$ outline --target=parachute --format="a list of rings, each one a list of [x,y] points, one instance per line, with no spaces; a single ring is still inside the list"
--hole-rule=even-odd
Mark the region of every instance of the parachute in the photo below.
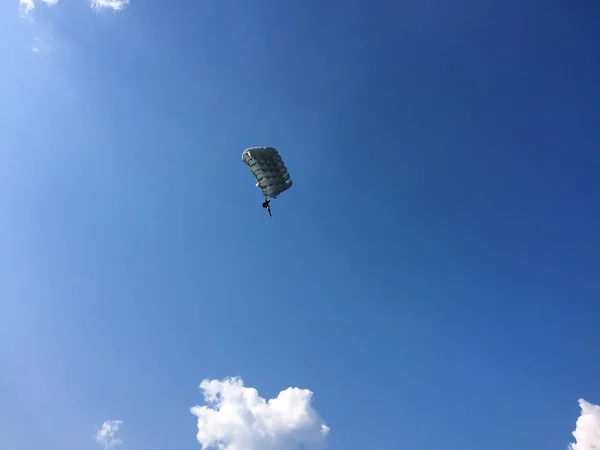
[[[288,189],[292,186],[292,181],[285,165],[280,155],[276,149],[272,147],[253,147],[245,150],[242,154],[242,160],[250,169],[257,181],[256,186],[260,188],[264,197],[276,199],[280,194]]]

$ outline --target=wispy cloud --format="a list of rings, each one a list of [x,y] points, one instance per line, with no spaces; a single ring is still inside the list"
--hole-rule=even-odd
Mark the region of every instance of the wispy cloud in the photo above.
[[[95,438],[97,443],[103,446],[105,450],[111,449],[117,445],[122,444],[122,441],[116,437],[116,435],[122,425],[123,421],[119,420],[108,420],[110,421],[105,421],[101,427],[97,432]]]
[[[581,413],[576,423],[576,429],[572,433],[575,438],[576,442],[569,445],[569,450],[595,450],[600,449],[600,406],[594,405],[580,398],[579,403],[581,409]]]
[[[245,387],[241,378],[227,378],[223,380],[203,380],[200,386],[207,406],[196,406],[191,408],[191,413],[198,417],[198,430],[197,437],[202,449],[215,448],[222,450],[295,450],[299,448],[325,448],[329,429],[312,406],[312,398],[313,394],[310,390],[291,387],[279,393],[278,397],[267,401],[259,395],[256,389]]]
[[[37,0],[19,0],[19,8],[22,13],[26,15],[30,13],[35,9]],[[55,6],[58,2],[58,0],[38,0],[50,6]]]
[[[44,40],[43,40],[38,37],[34,37],[31,49],[34,53],[39,53],[44,52],[51,51],[52,47],[51,45]]]
[[[19,9],[22,14],[27,15],[31,13],[35,8],[35,4],[33,0],[20,0],[19,3]]]
[[[97,9],[111,9],[114,11],[119,11],[125,8],[129,4],[129,0],[91,0],[91,4],[92,8]]]
[[[129,0],[90,0],[91,7],[96,10],[105,9],[109,9],[115,11],[119,11],[125,8],[129,4]],[[23,16],[28,16],[36,7],[37,3],[41,2],[51,6],[58,4],[59,0],[19,0],[19,9]]]

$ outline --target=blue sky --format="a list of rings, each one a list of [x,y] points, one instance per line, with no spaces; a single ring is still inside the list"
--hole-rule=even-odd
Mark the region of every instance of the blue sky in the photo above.
[[[0,447],[7,450],[80,450],[103,448],[93,437],[105,420],[120,420],[120,450],[198,449],[198,419],[189,408],[204,404],[199,384],[245,393],[235,375],[268,400],[291,386],[312,391],[312,402],[299,403],[309,421],[297,429],[315,437],[321,423],[331,429],[325,440],[330,449],[564,449],[572,441],[582,397],[583,425],[574,450],[591,450],[594,425],[600,429],[598,334],[600,274],[600,130],[597,117],[600,94],[598,2],[427,0],[399,2],[133,1],[117,12],[109,2],[61,1],[51,6],[37,0],[32,10],[7,1],[0,5],[0,361]],[[241,162],[241,151],[253,145],[275,145],[288,167],[295,185],[273,203],[273,219],[266,214],[250,171]],[[205,411],[217,425],[229,416],[217,406]],[[276,430],[271,446],[284,450],[287,431]],[[257,431],[241,422],[242,434],[254,445]],[[232,438],[225,443],[238,450],[240,442]]]

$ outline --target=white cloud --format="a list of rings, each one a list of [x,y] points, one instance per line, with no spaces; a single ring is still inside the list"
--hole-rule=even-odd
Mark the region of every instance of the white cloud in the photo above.
[[[110,420],[104,422],[101,428],[97,431],[96,436],[96,442],[103,445],[104,449],[107,450],[112,448],[117,445],[122,444],[122,441],[116,437],[116,433],[119,431],[120,427],[123,422],[120,420]]]
[[[129,4],[129,0],[91,0],[91,4],[92,8],[97,9],[111,9],[115,11],[119,11]]]
[[[600,406],[594,405],[580,398],[579,403],[581,410],[581,414],[576,423],[576,430],[572,433],[575,438],[576,442],[569,445],[569,450],[595,450],[600,449]]]
[[[325,440],[329,430],[311,404],[313,394],[310,390],[291,387],[279,393],[278,397],[267,401],[253,388],[245,387],[241,378],[227,378],[223,380],[203,380],[200,386],[207,406],[195,406],[190,409],[191,413],[198,417],[198,430],[197,437],[202,449],[215,448],[222,450],[296,450],[301,446],[307,449],[327,448]]]
[[[129,0],[90,0],[91,7],[94,9],[111,9],[114,11],[119,11],[125,8],[129,4]],[[19,0],[19,9],[24,16],[29,15],[35,8],[37,2],[41,2],[51,6],[58,4],[59,0]]]
[[[34,0],[19,0],[19,8],[22,13],[26,15],[32,12],[35,8],[36,4]],[[55,6],[58,2],[58,0],[39,0],[46,4],[50,6]]]
[[[28,14],[35,9],[35,3],[31,0],[20,0],[19,3],[19,7],[20,11],[24,14]]]

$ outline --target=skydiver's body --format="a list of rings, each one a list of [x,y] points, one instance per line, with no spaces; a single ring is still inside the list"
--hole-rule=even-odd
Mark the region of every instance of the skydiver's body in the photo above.
[[[266,200],[262,203],[262,207],[266,209],[271,217],[272,215],[270,205],[270,200],[268,199],[264,199]]]

